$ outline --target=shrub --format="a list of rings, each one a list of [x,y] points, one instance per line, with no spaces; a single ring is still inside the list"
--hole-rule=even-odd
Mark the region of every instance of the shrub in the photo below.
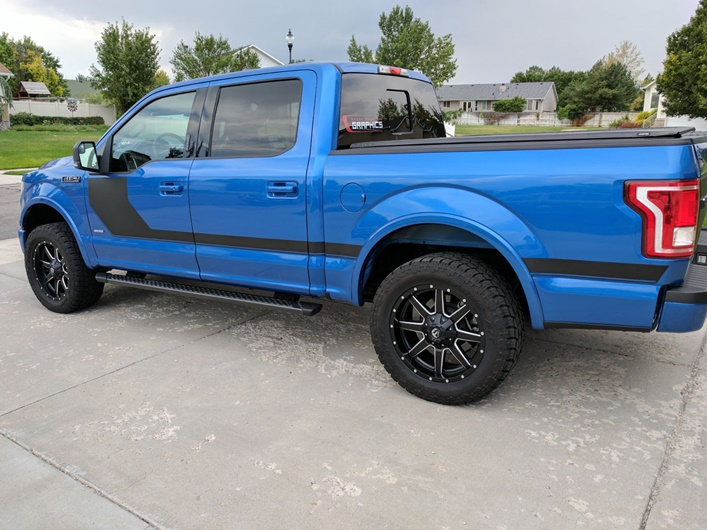
[[[515,113],[522,112],[525,108],[527,102],[526,99],[517,96],[513,98],[496,101],[493,104],[493,110],[496,112],[504,112]]]
[[[581,108],[574,104],[569,104],[564,107],[561,107],[558,111],[557,115],[560,120],[568,119],[574,121],[579,119],[583,117],[585,113]]]
[[[69,117],[47,116],[42,116],[26,113],[18,113],[10,116],[11,125],[24,125],[29,126],[66,124],[67,125],[105,125],[104,119],[100,116],[82,117]]]
[[[658,109],[657,108],[649,111],[640,112],[634,119],[634,123],[638,124],[641,127],[643,127],[646,120],[656,114]]]
[[[620,129],[639,128],[643,127],[637,123],[633,122],[622,122],[618,127]]]

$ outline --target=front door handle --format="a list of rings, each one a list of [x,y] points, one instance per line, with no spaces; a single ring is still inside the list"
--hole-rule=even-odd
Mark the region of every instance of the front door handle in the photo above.
[[[267,187],[267,193],[269,198],[273,198],[296,197],[298,194],[298,183],[294,181],[269,181]]]
[[[164,196],[182,195],[184,190],[184,186],[182,182],[174,181],[167,182],[161,182],[159,186],[160,194]]]

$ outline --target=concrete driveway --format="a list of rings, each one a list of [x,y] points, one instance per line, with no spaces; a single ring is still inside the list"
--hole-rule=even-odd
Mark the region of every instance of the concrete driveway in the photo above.
[[[594,331],[531,332],[521,360],[506,383],[488,398],[470,407],[444,407],[417,399],[396,386],[379,365],[368,336],[369,310],[330,303],[315,318],[108,286],[96,307],[74,315],[51,314],[36,301],[27,283],[16,240],[0,241],[0,528],[545,528],[706,528],[707,363],[703,349],[704,331],[686,335],[640,334]]]

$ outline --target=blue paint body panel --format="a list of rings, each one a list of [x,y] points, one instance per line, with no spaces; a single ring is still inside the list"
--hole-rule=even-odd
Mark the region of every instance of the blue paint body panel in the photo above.
[[[416,152],[355,147],[337,152],[342,74],[378,74],[373,65],[307,63],[231,74],[162,87],[142,98],[97,143],[99,153],[109,144],[112,136],[144,106],[162,97],[197,90],[206,95],[189,134],[210,134],[209,100],[215,106],[221,87],[285,79],[300,79],[302,92],[294,146],[272,157],[211,158],[204,155],[152,161],[127,174],[96,174],[75,170],[71,159],[62,159],[24,177],[20,237],[23,247],[30,213],[43,206],[55,210],[72,228],[88,267],[106,270],[113,268],[335,299],[361,306],[372,263],[389,244],[412,243],[437,248],[496,251],[516,277],[534,328],[542,329],[546,324],[593,327],[613,327],[678,332],[700,328],[707,312],[705,304],[663,303],[665,290],[683,283],[689,259],[648,259],[642,255],[642,218],[623,201],[626,180],[675,180],[701,178],[695,146],[688,141],[650,141],[618,146],[598,140],[590,145],[556,145],[548,138],[519,148],[509,143],[494,149],[439,142]],[[113,233],[89,199],[89,183],[112,187],[118,189],[116,179],[125,179],[125,206],[138,213],[143,233]],[[558,265],[553,273],[532,269],[540,262]],[[80,175],[81,183],[63,183],[62,176]],[[412,72],[415,83],[427,79]],[[271,193],[279,185],[286,193]],[[177,187],[166,193],[165,185]]]

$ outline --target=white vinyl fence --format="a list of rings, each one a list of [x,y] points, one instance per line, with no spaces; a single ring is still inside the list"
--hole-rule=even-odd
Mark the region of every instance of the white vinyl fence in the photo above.
[[[489,112],[485,113],[479,112],[468,112],[463,114],[453,122],[458,125],[521,125],[554,126],[569,127],[573,126],[573,122],[569,120],[559,120],[556,113],[499,113]],[[591,118],[581,124],[582,126],[591,127],[608,127],[611,123],[626,117],[632,121],[638,114],[638,112],[602,112],[600,113],[592,113]]]
[[[66,101],[48,101],[26,100],[13,100],[13,109],[10,109],[10,120],[12,123],[12,115],[19,113],[27,113],[40,116],[75,117],[82,117],[101,116],[107,125],[112,125],[116,120],[116,110],[114,106],[100,105],[92,104],[81,102],[77,104],[77,110],[72,113],[69,109]]]

